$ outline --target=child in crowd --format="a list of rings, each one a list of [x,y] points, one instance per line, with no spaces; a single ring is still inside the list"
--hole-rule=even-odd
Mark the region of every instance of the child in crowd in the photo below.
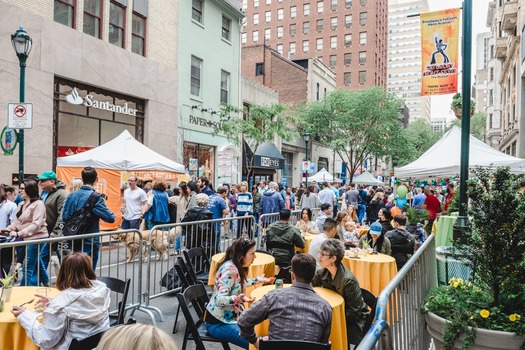
[[[343,239],[344,237],[344,240],[345,246],[356,247],[358,246],[359,240],[359,235],[354,221],[348,220],[345,224],[344,228],[345,228]]]

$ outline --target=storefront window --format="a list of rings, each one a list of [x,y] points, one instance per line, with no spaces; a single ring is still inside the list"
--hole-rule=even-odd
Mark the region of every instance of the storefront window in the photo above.
[[[286,186],[291,187],[293,183],[293,153],[287,152],[281,152],[281,153],[285,160],[285,164],[284,168],[282,172],[282,180],[283,186]]]
[[[54,111],[54,143],[55,165],[57,156],[64,156],[82,152],[96,147],[118,136],[122,131],[127,130],[139,141],[143,142],[144,116],[144,101],[106,91],[79,83],[68,81],[64,79],[55,78]]]
[[[215,174],[212,172],[215,167],[215,147],[213,146],[199,144],[187,142],[184,142],[183,146],[184,162],[185,166],[188,171],[191,178],[195,179],[201,176],[206,176],[213,183]]]

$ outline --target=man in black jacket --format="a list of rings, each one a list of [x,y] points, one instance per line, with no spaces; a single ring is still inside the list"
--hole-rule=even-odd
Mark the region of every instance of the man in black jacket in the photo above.
[[[394,230],[389,231],[384,235],[391,241],[391,255],[395,258],[398,271],[403,267],[408,260],[411,254],[413,254],[415,246],[415,238],[407,231],[405,227],[406,223],[406,217],[403,215],[396,215],[394,218]]]

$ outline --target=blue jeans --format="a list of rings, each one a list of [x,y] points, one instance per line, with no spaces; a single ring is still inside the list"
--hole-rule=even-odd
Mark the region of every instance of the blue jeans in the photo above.
[[[44,243],[39,245],[37,244],[28,245],[27,248],[26,261],[25,266],[21,267],[24,274],[20,284],[22,286],[39,286],[39,283],[47,285],[50,280],[43,262],[42,257],[38,254],[45,249],[48,244]]]
[[[240,330],[237,324],[226,324],[224,323],[212,324],[205,322],[205,325],[208,332],[212,337],[227,341],[242,348],[247,349],[250,347],[248,341],[240,336]]]
[[[364,217],[366,210],[366,205],[364,204],[358,204],[357,206],[357,210],[358,222],[361,223]]]
[[[121,225],[121,229],[125,230],[130,229],[137,229],[137,231],[140,227],[140,224],[142,220],[142,219],[138,218],[140,219],[131,220],[123,219]]]
[[[83,244],[81,244],[82,240],[78,239],[72,242],[73,251],[81,251],[85,253],[90,256],[92,260],[93,268],[95,271],[98,262],[100,245],[100,237],[93,238],[88,238],[83,240]]]

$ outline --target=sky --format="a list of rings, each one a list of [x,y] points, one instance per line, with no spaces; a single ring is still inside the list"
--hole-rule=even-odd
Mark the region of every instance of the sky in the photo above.
[[[474,84],[475,65],[476,55],[476,35],[483,32],[488,32],[491,30],[486,25],[487,15],[489,0],[471,0],[473,5],[472,18],[472,61],[471,66],[472,73],[471,84]],[[450,102],[451,104],[453,94],[436,96],[431,98],[431,118],[440,118],[445,117],[449,120],[455,119],[454,115],[450,110]],[[436,11],[451,8],[457,8],[462,6],[462,0],[428,0],[430,11]],[[461,90],[461,73],[459,79],[459,86]]]

